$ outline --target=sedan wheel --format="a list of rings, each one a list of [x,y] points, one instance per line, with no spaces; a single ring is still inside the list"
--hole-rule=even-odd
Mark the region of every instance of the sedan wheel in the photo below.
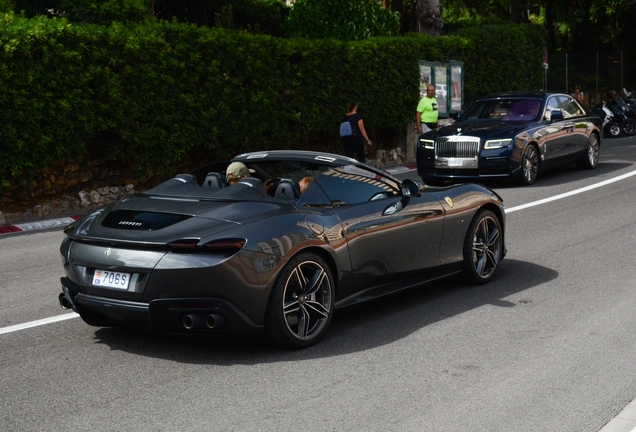
[[[599,158],[600,146],[600,142],[598,136],[594,133],[592,133],[589,138],[587,150],[586,155],[579,161],[577,165],[582,168],[587,168],[592,169],[596,167],[598,163]]]
[[[265,321],[265,328],[268,338],[276,345],[291,348],[303,348],[315,344],[325,332],[329,325],[333,315],[334,292],[332,275],[324,260],[315,254],[305,253],[293,258],[285,267],[273,287],[268,306]]]
[[[468,281],[475,284],[482,284],[488,282],[493,276],[503,256],[503,235],[499,219],[490,211],[486,210],[482,210],[475,217],[471,223],[465,238],[463,250],[464,262],[464,273]]]
[[[521,174],[519,179],[521,183],[525,185],[529,185],[533,184],[536,180],[538,174],[539,164],[539,155],[536,147],[532,145],[528,145],[525,150],[522,156],[521,165]]]

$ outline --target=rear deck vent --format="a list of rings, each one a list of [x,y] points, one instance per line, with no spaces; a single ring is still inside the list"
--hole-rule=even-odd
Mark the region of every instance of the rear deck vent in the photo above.
[[[157,230],[167,227],[185,220],[192,217],[188,215],[174,214],[154,212],[125,210],[116,210],[109,212],[102,223],[102,227],[115,228],[131,230],[146,230],[150,231]]]

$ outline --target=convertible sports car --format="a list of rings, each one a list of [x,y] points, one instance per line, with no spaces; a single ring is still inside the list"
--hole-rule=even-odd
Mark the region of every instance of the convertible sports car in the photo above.
[[[471,181],[487,178],[513,178],[526,185],[535,183],[539,172],[561,165],[576,163],[583,168],[596,168],[598,161],[602,135],[602,121],[595,115],[587,111],[570,95],[558,93],[538,92],[515,92],[488,96],[477,101],[463,113],[457,115],[455,123],[424,134],[419,137],[417,151],[417,161],[418,173],[426,184],[441,184],[448,180]]]
[[[413,180],[398,181],[387,173],[345,157],[326,153],[295,151],[272,151],[239,155],[232,161],[244,163],[254,173],[231,186],[225,184],[223,171],[229,163],[204,166],[189,174],[181,174],[144,193],[138,193],[94,212],[68,226],[60,249],[66,276],[61,278],[60,305],[77,311],[86,323],[96,326],[135,326],[162,333],[223,333],[262,330],[276,345],[299,348],[314,344],[326,332],[335,309],[460,272],[474,284],[489,282],[505,255],[505,213],[501,198],[485,187],[469,184],[441,188],[427,187]],[[306,176],[312,179],[302,194],[297,183]],[[274,181],[269,195],[262,184]]]

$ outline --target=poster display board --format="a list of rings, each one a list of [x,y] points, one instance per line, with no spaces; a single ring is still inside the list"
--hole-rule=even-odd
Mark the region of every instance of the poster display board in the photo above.
[[[449,90],[449,65],[444,63],[434,62],[434,74],[435,96],[438,104],[439,116],[442,117],[448,117],[450,112],[449,109],[449,101],[450,97]]]
[[[420,79],[419,93],[420,99],[426,95],[426,89],[428,85],[433,83],[433,74],[434,66],[432,62],[423,61],[419,61]]]
[[[462,62],[451,60],[447,63],[439,62],[432,62],[421,60],[419,62],[420,81],[419,86],[419,98],[426,97],[426,87],[431,84],[435,86],[435,97],[438,103],[439,117],[443,118],[448,117],[454,113],[461,112],[464,107],[464,67]]]
[[[452,60],[450,62],[450,113],[455,113],[463,111],[463,83],[463,64],[464,63]]]

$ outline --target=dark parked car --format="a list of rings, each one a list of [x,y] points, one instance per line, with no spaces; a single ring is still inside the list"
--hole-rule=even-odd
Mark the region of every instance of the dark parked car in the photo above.
[[[602,136],[602,120],[582,107],[574,98],[567,94],[543,92],[516,92],[493,95],[479,99],[463,113],[457,115],[455,123],[421,135],[417,144],[417,161],[418,173],[426,184],[434,184],[446,181],[461,181],[494,178],[513,178],[526,185],[534,183],[539,173],[550,168],[566,164],[576,163],[583,168],[595,168],[598,162]]]
[[[398,181],[387,173],[345,157],[325,153],[294,151],[272,151],[239,155],[232,160],[242,162],[254,173],[231,186],[225,184],[223,171],[228,163],[203,167],[189,174],[181,174],[144,193],[138,193],[87,215],[66,228],[61,250],[65,275],[61,280],[60,305],[77,311],[86,323],[96,326],[134,326],[162,333],[228,333],[262,329],[277,346],[305,347],[314,343],[324,334],[337,307],[351,305],[462,271],[471,283],[480,284],[490,281],[506,252],[504,238],[505,212],[498,194],[480,185],[466,184],[443,188],[427,187],[413,180]],[[313,179],[301,195],[297,183],[305,177]],[[266,193],[262,182],[272,179],[276,185]]]

